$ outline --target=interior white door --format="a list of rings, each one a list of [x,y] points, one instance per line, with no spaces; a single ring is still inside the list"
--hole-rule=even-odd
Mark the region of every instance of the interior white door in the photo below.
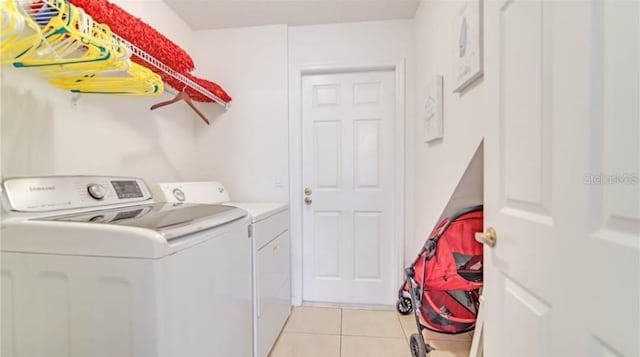
[[[303,301],[363,304],[394,304],[392,277],[396,270],[393,263],[393,250],[392,202],[395,102],[395,77],[393,71],[364,72],[311,75],[303,75],[302,92],[303,148],[303,186],[311,190],[308,195],[301,194],[301,199],[311,200],[303,207]]]
[[[485,247],[485,304],[484,355],[491,357],[640,356],[640,71],[640,1],[569,1],[509,0],[485,2],[486,48],[486,79],[491,100],[485,149],[485,227],[495,227],[497,242],[494,248]]]

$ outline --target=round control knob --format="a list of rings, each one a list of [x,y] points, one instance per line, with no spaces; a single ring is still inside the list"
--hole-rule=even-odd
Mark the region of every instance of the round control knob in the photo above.
[[[177,188],[172,191],[174,196],[177,200],[181,202],[185,201],[186,198],[185,195],[183,191]]]
[[[92,184],[88,185],[87,190],[90,196],[95,199],[100,200],[104,198],[106,192],[105,191],[104,187],[98,184]]]

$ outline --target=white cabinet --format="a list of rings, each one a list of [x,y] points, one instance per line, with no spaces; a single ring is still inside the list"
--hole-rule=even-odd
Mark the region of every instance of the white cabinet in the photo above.
[[[254,305],[255,311],[255,338],[256,357],[267,357],[283,327],[290,313],[291,305],[290,272],[290,239],[288,227],[289,223],[289,211],[285,210],[254,223],[253,230],[253,235],[256,248],[255,259],[255,273],[254,277],[255,301]]]
[[[289,259],[290,255],[289,242],[289,232],[285,231],[257,252],[257,352],[257,357],[266,357],[274,344],[289,315],[291,306],[290,289]]]

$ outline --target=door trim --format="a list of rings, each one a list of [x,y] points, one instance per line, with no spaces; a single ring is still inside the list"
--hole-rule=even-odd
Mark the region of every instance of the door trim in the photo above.
[[[299,307],[302,303],[303,287],[303,249],[302,237],[303,233],[302,216],[303,209],[302,198],[302,103],[302,77],[306,75],[362,72],[375,71],[394,71],[395,77],[395,90],[396,100],[395,105],[394,142],[394,175],[393,180],[392,229],[396,238],[392,242],[393,250],[391,259],[395,269],[392,280],[393,286],[399,286],[401,282],[404,262],[405,230],[405,173],[406,169],[405,154],[405,127],[406,123],[405,104],[405,85],[406,61],[404,58],[395,63],[376,63],[364,65],[352,64],[317,66],[296,66],[291,70],[289,78],[289,192],[291,243],[291,282],[292,304]]]

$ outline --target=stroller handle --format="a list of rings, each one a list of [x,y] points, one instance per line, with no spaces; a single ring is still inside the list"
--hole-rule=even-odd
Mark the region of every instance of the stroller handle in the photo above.
[[[454,221],[466,214],[477,211],[482,211],[483,209],[483,205],[475,205],[477,206],[473,206],[462,209],[452,215],[449,220]]]

